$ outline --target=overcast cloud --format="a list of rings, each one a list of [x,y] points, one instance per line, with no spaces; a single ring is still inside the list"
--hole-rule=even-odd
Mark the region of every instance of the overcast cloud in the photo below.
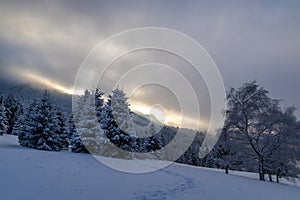
[[[100,42],[112,35],[125,30],[139,27],[154,26],[169,28],[182,32],[190,36],[204,46],[216,63],[223,77],[226,88],[232,86],[236,87],[247,81],[255,79],[269,91],[273,97],[284,99],[283,105],[295,105],[300,110],[300,94],[298,89],[300,82],[300,36],[300,1],[177,1],[65,1],[57,0],[46,1],[1,1],[0,6],[0,68],[2,76],[19,81],[31,81],[28,77],[21,74],[28,73],[50,80],[67,88],[72,87],[76,73],[83,60],[91,49]],[[207,102],[205,87],[199,84],[199,91],[203,91],[202,95],[204,113],[209,113],[209,109],[204,109]],[[159,56],[154,53],[134,57],[142,62],[145,57],[151,57],[159,60]],[[149,95],[143,94],[145,104],[151,104],[151,97],[152,91],[148,87]],[[114,79],[120,71],[110,71],[114,76],[107,76]],[[130,59],[122,62],[130,65]],[[165,101],[168,97],[162,97],[161,101]],[[174,106],[179,107],[175,102]],[[172,105],[168,109],[172,110]]]

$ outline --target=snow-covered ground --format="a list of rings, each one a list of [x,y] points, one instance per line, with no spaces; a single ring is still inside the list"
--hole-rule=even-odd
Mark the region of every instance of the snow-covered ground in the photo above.
[[[207,169],[177,164],[173,164],[168,167],[155,172],[144,174],[130,174],[117,171],[109,168],[100,163],[90,155],[86,154],[78,154],[66,152],[52,152],[40,151],[24,148],[19,146],[16,141],[16,137],[5,135],[0,137],[0,200],[15,200],[19,199],[30,200],[52,200],[61,199],[68,200],[85,199],[83,200],[115,199],[130,200],[135,199],[139,200],[146,199],[170,199],[174,200],[181,199],[189,200],[198,199],[210,200],[219,199],[243,199],[245,200],[270,199],[274,200],[279,199],[296,200],[300,199],[300,188],[286,185],[259,181],[250,178],[257,178],[257,174],[231,172],[238,175],[226,175],[223,171]]]

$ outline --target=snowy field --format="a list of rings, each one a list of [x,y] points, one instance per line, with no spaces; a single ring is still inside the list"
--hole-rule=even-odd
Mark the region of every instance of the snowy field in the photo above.
[[[105,166],[96,160],[91,155],[85,154],[78,154],[66,152],[52,152],[40,151],[24,148],[18,145],[16,137],[5,135],[0,137],[0,200],[15,200],[19,199],[28,200],[58,200],[62,199],[67,200],[79,200],[120,199],[124,200],[169,199],[175,200],[179,199],[190,200],[196,199],[207,200],[221,199],[240,200],[276,199],[296,200],[300,200],[300,188],[288,185],[265,182],[261,182],[252,178],[257,178],[257,174],[234,172],[231,172],[236,175],[227,175],[222,171],[201,168],[178,164],[172,164],[171,166],[155,172],[144,174],[129,174],[116,171]]]

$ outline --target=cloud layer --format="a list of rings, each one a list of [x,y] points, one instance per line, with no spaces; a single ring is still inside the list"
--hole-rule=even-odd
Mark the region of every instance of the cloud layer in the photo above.
[[[152,26],[164,27],[174,29],[189,35],[205,47],[217,64],[222,74],[226,87],[232,86],[236,87],[247,81],[255,79],[269,90],[274,97],[284,99],[284,105],[296,105],[300,110],[300,93],[298,92],[300,68],[300,18],[298,1],[208,1],[91,1],[43,1],[1,1],[0,6],[0,64],[1,76],[19,81],[29,81],[28,77],[19,74],[23,72],[52,81],[66,89],[72,87],[78,68],[90,50],[100,42],[112,35],[125,30],[139,27]],[[153,99],[153,91],[149,88],[142,98],[136,100],[148,105],[156,101],[164,102],[168,97],[168,95]],[[208,103],[206,87],[198,79],[203,103],[204,116],[209,117]],[[159,60],[165,58],[154,53],[143,52],[132,57],[142,63],[144,58],[149,57]],[[112,70],[107,78],[108,83],[120,74],[123,70]],[[168,110],[176,111],[177,103],[170,103]],[[129,58],[121,63],[129,65],[137,62],[131,62]],[[182,65],[181,69],[188,69],[187,65]],[[193,72],[186,70],[187,77]],[[197,84],[197,80],[193,80],[193,84]],[[113,48],[109,51],[113,53]]]

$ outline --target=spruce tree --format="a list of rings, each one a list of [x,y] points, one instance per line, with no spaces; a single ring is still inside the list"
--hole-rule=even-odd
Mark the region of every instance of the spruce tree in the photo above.
[[[0,135],[6,134],[7,132],[7,121],[5,112],[5,108],[3,100],[3,98],[4,97],[0,96]]]
[[[131,152],[135,152],[137,150],[136,143],[136,139],[133,133],[130,122],[131,118],[130,113],[128,99],[123,91],[118,88],[112,91],[112,95],[109,95],[108,100],[105,105],[101,114],[101,125],[103,132],[106,136],[113,143],[113,147],[108,146],[110,152],[108,152],[109,156],[123,158],[132,158]]]
[[[60,143],[61,143],[63,151],[64,150],[68,150],[68,144],[69,146],[68,139],[68,131],[66,123],[66,120],[64,114],[60,111],[56,111],[55,116],[56,129],[55,132],[58,138]]]
[[[19,141],[22,146],[43,150],[54,151],[58,151],[62,150],[62,145],[61,140],[59,136],[56,132],[58,127],[55,121],[55,116],[54,111],[52,107],[52,104],[49,98],[48,92],[46,89],[41,99],[36,100],[30,107],[27,114],[26,113],[26,118],[23,125],[18,132],[19,132]]]
[[[101,118],[101,112],[103,108],[104,104],[104,99],[103,97],[104,93],[99,90],[101,89],[97,88],[96,88],[94,96],[95,96],[95,112],[99,122],[100,122]]]
[[[131,112],[129,108],[128,98],[123,90],[117,88],[112,91],[111,101],[112,113],[113,117],[117,124],[120,129],[124,132],[129,135],[134,135],[134,132],[131,125],[131,117],[130,112]]]
[[[88,152],[81,140],[77,132],[73,117],[72,115],[71,118],[69,120],[68,136],[69,140],[69,147],[70,151],[74,152],[75,153],[86,153]]]
[[[16,122],[18,121],[19,116],[23,114],[23,108],[19,101],[13,96],[15,95],[9,94],[7,98],[5,99],[4,103],[6,111],[7,125],[8,125],[7,130],[7,134],[12,134],[12,132]]]
[[[101,150],[101,145],[99,144],[104,135],[103,134],[99,123],[96,115],[95,106],[95,95],[94,93],[87,90],[86,90],[84,95],[78,97],[74,111],[73,111],[77,132],[86,148],[90,153],[95,154],[100,154]]]
[[[15,129],[14,131],[18,137],[18,142],[19,142],[21,146],[32,148],[34,147],[31,144],[31,134],[34,129],[35,125],[36,127],[36,122],[32,120],[33,117],[36,113],[36,107],[37,101],[34,101],[29,107],[25,115],[24,120],[21,126],[15,127]]]

